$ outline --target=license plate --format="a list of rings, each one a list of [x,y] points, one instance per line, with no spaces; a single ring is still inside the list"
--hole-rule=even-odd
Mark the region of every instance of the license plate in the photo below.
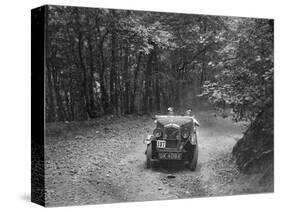
[[[166,146],[166,141],[164,140],[157,140],[157,148],[165,148]]]
[[[158,153],[158,155],[159,159],[166,160],[181,160],[182,158],[182,153]]]

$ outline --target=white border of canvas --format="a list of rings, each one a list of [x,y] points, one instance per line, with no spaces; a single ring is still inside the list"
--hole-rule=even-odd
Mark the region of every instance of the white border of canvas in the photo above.
[[[0,15],[1,29],[0,36],[1,40],[0,50],[1,54],[0,65],[0,95],[1,99],[0,110],[1,137],[0,160],[1,165],[0,184],[0,205],[1,211],[38,211],[45,210],[29,201],[30,193],[30,97],[30,9],[45,4],[54,4],[80,6],[145,10],[220,15],[271,18],[275,19],[275,131],[275,194],[265,194],[191,199],[147,202],[113,204],[54,208],[50,210],[63,211],[120,211],[124,212],[139,211],[233,211],[276,211],[281,202],[280,193],[280,146],[279,142],[280,134],[280,100],[279,95],[281,83],[278,83],[280,79],[280,43],[280,23],[281,19],[280,6],[277,0],[234,0],[230,1],[224,0],[172,0],[168,1],[160,0],[94,0],[28,0],[22,1],[9,0],[1,2]]]

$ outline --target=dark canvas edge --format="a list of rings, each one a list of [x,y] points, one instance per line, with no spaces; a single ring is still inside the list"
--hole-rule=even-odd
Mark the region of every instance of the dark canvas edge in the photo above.
[[[45,121],[45,76],[45,42],[46,22],[47,6],[42,6],[31,10],[31,202],[33,202],[40,205],[45,206],[45,168],[44,145],[45,135],[44,131]]]

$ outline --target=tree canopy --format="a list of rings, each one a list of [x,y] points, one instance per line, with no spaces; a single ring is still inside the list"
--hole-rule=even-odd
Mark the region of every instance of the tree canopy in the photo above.
[[[260,112],[266,107],[273,107],[273,24],[272,20],[255,19],[251,20],[245,19],[237,19],[234,24],[232,20],[226,20],[230,30],[230,36],[227,37],[228,41],[225,46],[221,49],[220,53],[224,63],[218,64],[221,71],[215,76],[215,80],[211,81],[206,81],[203,86],[204,90],[203,95],[209,95],[210,102],[217,104],[224,103],[230,105],[233,109],[233,113],[235,120],[242,120],[253,121],[259,112]]]
[[[267,105],[272,105],[273,99],[273,20],[245,18],[151,12],[54,6],[48,6],[47,35],[47,62],[46,117],[48,122],[61,121],[84,120],[107,114],[140,114],[165,111],[167,107],[173,106],[179,109],[190,107],[203,107],[206,103],[206,97],[212,103],[220,107],[232,107],[235,120],[253,120],[259,111]]]

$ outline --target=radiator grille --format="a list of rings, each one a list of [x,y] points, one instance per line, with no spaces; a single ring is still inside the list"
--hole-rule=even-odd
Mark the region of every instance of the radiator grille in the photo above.
[[[176,140],[166,140],[166,148],[177,148],[178,141]]]
[[[176,140],[177,138],[178,133],[179,135],[179,130],[176,128],[172,127],[168,127],[166,128],[165,129],[165,134],[166,140]]]

